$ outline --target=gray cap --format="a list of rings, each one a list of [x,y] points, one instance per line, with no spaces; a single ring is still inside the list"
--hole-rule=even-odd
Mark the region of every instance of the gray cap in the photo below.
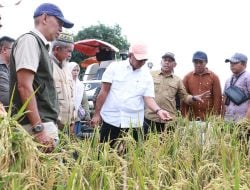
[[[231,58],[225,59],[225,62],[233,62],[231,63],[242,62],[247,63],[248,58],[247,57],[247,56],[241,53],[235,53]]]
[[[172,61],[175,61],[175,55],[174,54],[170,52],[166,52],[162,57],[162,59],[166,59],[164,58],[168,57],[170,58],[174,60]]]

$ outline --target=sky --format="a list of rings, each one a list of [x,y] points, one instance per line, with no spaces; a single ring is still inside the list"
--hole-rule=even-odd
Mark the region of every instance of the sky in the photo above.
[[[248,26],[250,22],[250,7],[247,0],[128,0],[124,1],[118,0],[91,0],[87,1],[75,0],[52,0],[48,1],[40,0],[24,0],[17,6],[12,5],[19,0],[0,0],[0,4],[4,5],[0,10],[2,18],[1,22],[3,26],[0,30],[0,36],[7,35],[15,38],[33,28],[33,14],[36,7],[43,3],[48,2],[53,3],[59,6],[63,12],[65,18],[75,23],[74,28],[66,31],[75,34],[84,27],[88,27],[100,23],[110,26],[119,24],[122,29],[122,35],[126,36],[130,43],[142,41],[149,46],[150,58],[154,65],[154,69],[160,68],[161,56],[166,52],[172,52],[176,55],[177,66],[175,70],[176,75],[182,78],[188,72],[193,70],[192,57],[193,53],[198,50],[206,52],[208,56],[208,62],[207,67],[216,73],[221,80],[222,89],[224,86],[225,80],[231,76],[229,64],[224,62],[225,59],[231,57],[233,53],[238,52],[246,54],[250,58],[250,27]]]

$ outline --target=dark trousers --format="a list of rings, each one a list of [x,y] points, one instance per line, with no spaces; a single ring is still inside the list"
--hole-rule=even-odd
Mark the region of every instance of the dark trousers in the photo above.
[[[75,135],[77,135],[81,132],[81,128],[82,126],[80,121],[76,121],[78,122],[75,122],[75,128],[74,129]]]
[[[150,120],[146,118],[144,118],[143,127],[144,135],[144,139],[148,134],[149,132],[160,133],[165,132],[163,131],[167,131],[167,133],[175,131],[174,130],[175,126],[175,122],[169,123],[168,124],[166,128],[166,123],[161,123]]]
[[[115,144],[116,140],[116,139],[121,137],[125,134],[127,133],[131,130],[132,135],[135,140],[138,141],[141,129],[139,128],[124,128],[116,127],[103,121],[103,122],[100,129],[100,142],[102,143],[106,142],[110,142],[110,145],[113,146]]]
[[[150,131],[160,133],[164,131],[165,129],[165,123],[161,123],[152,121],[146,118],[144,118],[143,127],[144,135],[147,135]]]

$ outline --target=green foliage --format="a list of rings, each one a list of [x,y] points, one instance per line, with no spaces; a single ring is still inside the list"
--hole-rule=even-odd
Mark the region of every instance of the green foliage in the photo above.
[[[75,37],[74,40],[77,41],[85,39],[89,39],[93,38],[102,40],[107,42],[115,46],[119,49],[121,50],[124,49],[128,49],[129,45],[129,44],[126,37],[124,36],[122,36],[122,31],[121,27],[117,24],[116,24],[113,26],[107,26],[103,24],[99,23],[99,25],[93,25],[89,27],[85,28],[84,28],[80,31],[78,33]]]

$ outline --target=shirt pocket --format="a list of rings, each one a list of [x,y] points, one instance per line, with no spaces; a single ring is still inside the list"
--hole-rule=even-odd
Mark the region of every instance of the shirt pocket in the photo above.
[[[178,86],[177,85],[173,83],[169,83],[166,87],[165,85],[165,88],[162,88],[162,92],[166,98],[170,100],[171,101],[175,100],[176,95],[178,90]]]
[[[136,82],[135,87],[136,92],[140,95],[144,95],[144,91],[145,92],[147,87],[146,84],[139,81],[140,82]]]
[[[57,94],[58,100],[63,100],[65,98],[64,95],[62,88],[62,81],[61,80],[57,80],[55,83],[55,86]]]
[[[155,94],[161,93],[162,89],[161,88],[161,81],[158,79],[154,79],[154,82]]]
[[[126,82],[126,81],[120,78],[117,78],[113,80],[112,84],[112,88],[115,90],[121,89],[121,88],[125,86]]]

